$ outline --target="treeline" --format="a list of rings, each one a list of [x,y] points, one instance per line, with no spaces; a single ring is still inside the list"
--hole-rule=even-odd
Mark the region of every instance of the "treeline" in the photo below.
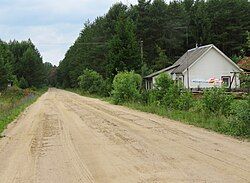
[[[40,54],[38,50],[35,46],[31,41],[32,40],[17,42],[19,41],[11,41],[7,43],[0,40],[0,90],[6,89],[8,84],[15,85],[21,88],[35,87],[39,88],[49,84],[54,83],[53,82],[50,76],[54,67],[49,63],[44,63]]]
[[[95,22],[87,22],[73,46],[70,47],[64,59],[60,64],[58,70],[58,83],[63,87],[78,87],[78,77],[82,74],[84,69],[91,69],[100,73],[103,78],[111,81],[119,71],[132,70],[143,75],[147,74],[155,70],[161,69],[170,65],[183,54],[186,50],[194,47],[196,43],[202,45],[213,43],[229,56],[235,58],[249,54],[249,48],[247,45],[249,41],[250,19],[250,2],[246,0],[193,0],[173,1],[168,4],[163,0],[145,1],[147,0],[139,0],[137,5],[128,7],[122,3],[114,4],[104,16],[96,18]]]

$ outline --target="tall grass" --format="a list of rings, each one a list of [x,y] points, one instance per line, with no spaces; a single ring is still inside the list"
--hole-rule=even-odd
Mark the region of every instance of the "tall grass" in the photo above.
[[[164,105],[157,105],[157,103],[129,102],[121,103],[121,105],[137,110],[149,113],[156,114],[160,116],[166,117],[170,119],[182,122],[188,124],[203,128],[224,134],[241,138],[245,138],[250,140],[250,121],[247,126],[245,121],[243,122],[235,117],[235,115],[230,115],[228,116],[218,113],[207,112],[201,104],[201,99],[197,99],[193,107],[188,110],[179,110],[177,109],[164,107]],[[114,104],[113,97],[102,97],[98,95],[89,94],[78,89],[66,89],[69,91],[85,96],[93,98],[98,98],[106,101],[110,103]],[[233,100],[244,109],[237,110],[236,114],[242,115],[238,112],[248,110],[241,103],[241,101]]]
[[[241,127],[242,123],[241,123],[233,118],[227,117],[223,115],[217,115],[209,113],[193,111],[191,110],[185,111],[183,110],[169,109],[162,106],[158,106],[153,104],[149,104],[133,103],[129,102],[131,103],[124,103],[123,105],[127,107],[145,112],[155,114],[188,124],[207,129],[220,133],[237,137],[245,138],[250,140],[249,130],[248,133],[244,130],[244,131],[240,130],[243,128],[248,128],[247,126]]]
[[[47,91],[47,88],[36,90],[32,90],[26,89],[28,90],[22,90],[18,88],[12,88],[2,93],[0,97],[0,133],[4,132],[3,131],[9,123],[16,119],[21,112],[30,105],[37,100],[37,98]]]

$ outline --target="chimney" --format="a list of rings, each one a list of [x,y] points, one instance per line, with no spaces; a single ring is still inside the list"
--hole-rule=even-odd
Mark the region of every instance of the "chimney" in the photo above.
[[[199,48],[198,43],[196,43],[196,49]]]

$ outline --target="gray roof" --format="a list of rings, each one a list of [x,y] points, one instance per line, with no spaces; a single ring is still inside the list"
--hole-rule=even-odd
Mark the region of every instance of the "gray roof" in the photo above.
[[[153,77],[162,73],[170,70],[179,66],[180,65],[176,65],[174,66],[173,64],[172,66],[165,68],[159,71],[153,73],[145,77],[145,78],[149,78]]]
[[[172,74],[183,73],[183,71],[184,71],[197,60],[206,52],[211,48],[213,47],[213,44],[209,44],[211,45],[208,45],[191,49],[189,50],[172,65],[173,66],[168,67],[156,72],[149,75],[144,78],[150,78],[162,73],[170,70],[174,68],[174,70],[170,73]]]
[[[208,45],[191,49],[192,50],[189,50],[173,64],[173,66],[177,66],[178,64],[178,67],[171,72],[174,73],[182,73],[184,71],[197,60],[207,51],[212,47],[213,47],[212,43],[211,45]]]

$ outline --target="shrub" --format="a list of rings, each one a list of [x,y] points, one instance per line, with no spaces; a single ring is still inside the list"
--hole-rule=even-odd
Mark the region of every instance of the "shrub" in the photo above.
[[[161,73],[156,79],[153,91],[151,94],[151,100],[149,100],[153,103],[158,103],[163,104],[167,97],[168,98],[171,96],[166,96],[166,93],[167,95],[169,89],[172,88],[173,90],[174,82],[167,73]]]
[[[99,95],[106,97],[109,97],[111,95],[112,87],[112,81],[109,79],[107,79],[103,81],[101,85],[100,92],[99,90]]]
[[[112,96],[116,104],[121,103],[138,100],[140,98],[140,94],[139,90],[141,85],[142,79],[140,75],[139,74],[135,74],[133,71],[129,72],[125,71],[127,72],[121,72],[116,75],[113,81],[113,87]]]
[[[215,88],[208,89],[204,91],[204,94],[202,100],[204,107],[207,112],[211,112],[215,114],[221,114],[225,115],[229,114],[230,110],[230,106],[233,99],[231,95],[226,93],[224,88],[219,88],[213,87]]]
[[[237,135],[246,135],[250,136],[250,97],[249,97],[245,100],[235,100],[230,107],[231,110],[230,111],[231,116],[229,122],[230,128],[233,129],[234,129],[234,134]]]
[[[181,92],[181,88],[178,85],[174,84],[172,85],[170,85],[165,94],[163,98],[163,102],[162,102],[165,107],[173,109],[176,109],[178,105],[177,106],[177,102]]]
[[[196,100],[194,100],[193,103],[192,108],[190,109],[192,112],[199,113],[204,113],[204,104],[202,100],[198,99]]]
[[[24,77],[21,77],[20,81],[19,79],[19,87],[23,89],[25,89],[29,87],[29,85],[27,81],[26,81]]]
[[[82,90],[91,94],[97,93],[101,91],[101,87],[103,82],[103,79],[101,75],[95,71],[87,69],[85,69],[82,75],[78,77],[78,81],[79,86]]]
[[[182,110],[189,110],[192,106],[193,108],[194,101],[193,96],[191,92],[187,90],[183,90],[180,95],[178,99],[177,100],[177,109]]]
[[[241,88],[246,89],[249,93],[250,91],[250,75],[245,73],[241,73],[240,76],[241,84]]]

